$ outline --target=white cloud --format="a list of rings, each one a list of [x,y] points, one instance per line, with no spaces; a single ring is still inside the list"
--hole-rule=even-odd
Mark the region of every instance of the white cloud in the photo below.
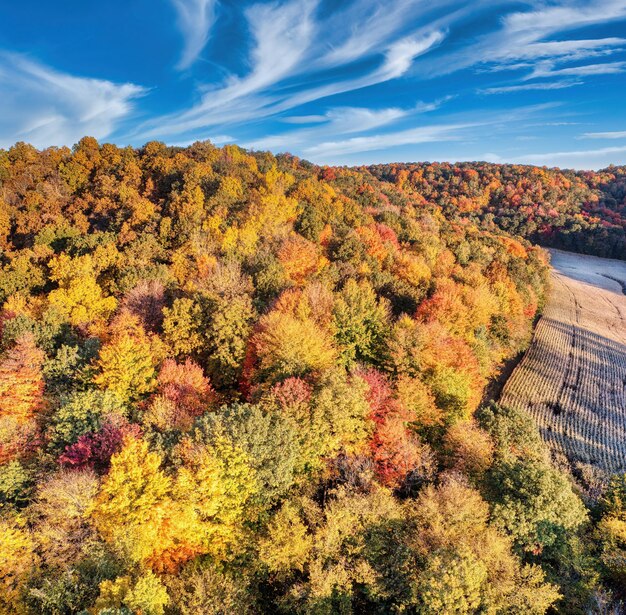
[[[599,139],[626,139],[626,131],[612,131],[610,132],[602,132],[584,133],[580,138]]]
[[[401,146],[450,141],[470,141],[476,139],[484,139],[486,134],[493,133],[505,128],[509,129],[513,123],[524,122],[533,117],[554,107],[554,102],[509,109],[505,114],[481,113],[469,118],[465,117],[465,121],[455,121],[421,126],[379,134],[352,137],[345,139],[330,139],[305,147],[302,151],[305,156],[316,162],[329,164],[338,157],[370,151],[392,150]],[[488,126],[492,127],[488,132],[484,129]]]
[[[397,108],[391,108],[376,110],[364,108],[344,107],[330,109],[326,115],[329,121],[330,130],[341,134],[356,132],[362,132],[391,123],[407,115],[408,111]]]
[[[192,65],[202,51],[208,41],[211,28],[215,20],[215,11],[218,0],[171,0],[177,12],[177,22],[184,38],[184,46],[182,54],[177,66],[180,70],[185,69]]]
[[[329,32],[339,34],[336,41],[330,40],[330,50],[321,57],[320,64],[333,66],[346,64],[367,55],[373,50],[385,44],[387,40],[405,25],[407,14],[413,14],[420,9],[420,2],[416,0],[398,0],[392,3],[381,4],[378,0],[358,0],[332,15],[325,25]],[[347,33],[341,28],[341,24],[350,24],[350,29]]]
[[[444,33],[440,31],[432,31],[425,34],[407,37],[392,44],[387,50],[385,57],[385,61],[379,72],[379,76],[385,80],[396,78],[405,74],[411,66],[414,59],[423,54],[442,42],[445,37]]]
[[[324,115],[294,117],[284,118],[287,123],[296,124],[313,123],[314,127],[296,129],[281,135],[267,136],[242,145],[254,149],[287,150],[291,151],[297,148],[302,148],[308,151],[326,140],[342,135],[357,133],[363,133],[395,123],[403,119],[437,109],[453,97],[446,97],[439,100],[427,103],[421,101],[412,107],[407,109],[393,108],[374,109],[350,107],[337,107],[329,109]]]
[[[554,63],[542,63],[537,66],[533,72],[527,79],[532,79],[542,77],[576,76],[577,77],[603,75],[618,74],[626,71],[626,62],[609,62],[557,69],[553,69]]]
[[[0,53],[0,98],[2,102],[2,112],[0,116],[0,146],[6,147],[21,139],[41,148],[53,145],[71,145],[86,135],[104,139],[113,132],[120,121],[133,111],[133,101],[147,92],[143,87],[129,83],[119,84],[104,80],[72,76],[34,62],[16,54]]]
[[[505,18],[504,22],[507,31],[514,33],[532,33],[539,32],[548,33],[556,31],[573,30],[583,27],[607,22],[626,17],[626,3],[622,0],[598,0],[583,2],[573,2],[569,0],[555,6],[543,6],[537,10],[533,11],[515,13]]]
[[[426,53],[442,42],[445,37],[444,33],[439,31],[429,31],[394,42],[384,51],[384,60],[378,67],[363,75],[343,80],[338,80],[322,86],[305,89],[286,97],[281,101],[276,102],[268,109],[268,113],[278,113],[317,100],[383,83],[403,76],[417,57]]]
[[[580,39],[529,43],[519,48],[510,48],[506,46],[499,52],[499,58],[504,59],[511,58],[515,60],[533,60],[537,59],[567,57],[567,59],[574,59],[590,57],[601,55],[608,55],[618,48],[626,43],[626,39],[613,37],[600,39]]]
[[[427,126],[369,136],[354,137],[344,140],[328,141],[304,149],[304,154],[314,160],[326,161],[331,157],[363,152],[379,150],[413,144],[455,140],[461,139],[463,130],[479,126],[479,123],[468,123],[464,124],[454,124]]]
[[[509,162],[514,162],[539,165],[556,166],[564,168],[591,169],[598,169],[607,166],[612,163],[618,164],[622,164],[626,162],[626,145],[624,146],[610,147],[591,150],[565,151],[544,153],[528,154],[510,159]]]
[[[377,84],[404,76],[414,60],[440,44],[445,36],[444,32],[429,25],[397,39],[397,29],[407,30],[406,15],[399,8],[414,8],[421,4],[416,0],[400,0],[397,6],[387,7],[374,0],[356,0],[348,8],[321,21],[316,14],[319,0],[284,0],[280,2],[254,4],[244,11],[251,38],[249,57],[250,70],[242,76],[230,75],[220,87],[203,88],[200,101],[189,109],[150,120],[136,130],[135,139],[160,138],[169,135],[192,135],[200,129],[221,125],[234,124],[275,115],[309,102]],[[379,60],[372,69],[350,69],[349,78],[331,79],[322,73],[339,63],[350,64],[360,53],[373,62]],[[329,40],[344,41],[345,45],[328,50]],[[340,17],[349,15],[353,18],[352,22]],[[366,17],[358,11],[367,7]],[[364,31],[360,25],[368,25]],[[393,33],[396,37],[388,40]]]
[[[274,150],[287,149],[291,150],[297,147],[308,146],[313,142],[318,142],[333,135],[363,132],[392,123],[408,115],[412,111],[397,108],[375,109],[348,107],[330,108],[323,116],[313,116],[313,122],[317,125],[312,128],[305,128],[294,130],[282,135],[269,136],[244,144],[245,147],[256,149],[267,149]],[[287,118],[292,123],[298,123],[299,119],[311,121],[311,117],[304,116],[300,118]]]
[[[531,73],[537,66],[542,67],[546,74],[562,76],[572,75],[585,76],[593,73],[577,72],[556,73],[567,63],[583,61],[590,58],[608,56],[622,49],[626,42],[626,38],[612,37],[596,39],[568,38],[567,33],[586,27],[626,19],[626,0],[589,0],[585,3],[574,0],[558,0],[550,6],[545,3],[528,0],[528,4],[539,8],[529,11],[519,11],[506,15],[502,20],[500,28],[478,37],[476,41],[428,62],[422,62],[421,70],[430,75],[445,75],[472,66],[493,71],[531,70],[526,79],[541,75]],[[558,36],[562,40],[554,40]]]
[[[255,95],[292,74],[310,44],[314,30],[313,12],[317,5],[317,0],[290,0],[282,3],[260,4],[251,5],[245,12],[252,38],[252,49],[250,55],[251,70],[243,77],[231,75],[223,86],[205,90],[199,103],[186,111],[154,119],[141,128],[142,138],[185,133],[209,126],[243,120],[254,116],[264,101],[256,100]]]
[[[519,85],[487,88],[479,90],[479,93],[486,94],[514,93],[515,92],[533,90],[557,90],[580,85],[584,82],[580,81],[558,81],[555,82],[524,83]]]

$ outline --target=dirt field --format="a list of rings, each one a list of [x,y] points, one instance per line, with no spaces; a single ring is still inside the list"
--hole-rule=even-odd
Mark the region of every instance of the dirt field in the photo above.
[[[543,316],[539,322],[530,348],[505,385],[500,400],[502,404],[527,410],[533,417],[557,460],[564,462],[566,457],[572,470],[586,473],[591,465],[608,473],[626,472],[626,262],[573,254],[554,250],[552,254],[552,290]]]

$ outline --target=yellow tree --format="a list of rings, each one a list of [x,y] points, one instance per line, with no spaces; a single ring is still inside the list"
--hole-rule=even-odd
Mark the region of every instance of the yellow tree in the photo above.
[[[97,281],[93,259],[89,254],[76,258],[72,258],[65,254],[61,254],[50,261],[50,279],[58,283],[58,288],[50,292],[48,298],[50,305],[58,309],[75,326],[85,325],[102,318],[108,318],[116,308],[117,300],[111,296],[105,296]]]
[[[209,444],[192,443],[190,439],[182,442],[179,452],[185,463],[178,473],[173,490],[173,495],[177,502],[189,515],[189,521],[187,525],[180,523],[181,533],[189,544],[195,543],[199,551],[210,554],[219,559],[224,556],[228,547],[233,545],[237,538],[241,536],[241,524],[245,516],[247,502],[256,494],[258,487],[255,473],[245,452],[240,445],[218,431]]]
[[[156,371],[157,359],[153,340],[146,334],[140,324],[133,327],[121,327],[120,331],[115,331],[110,340],[103,345],[95,365],[98,372],[94,377],[94,381],[100,388],[113,392],[122,400],[132,402],[153,391],[156,385]]]
[[[300,376],[327,369],[332,366],[336,355],[328,335],[310,318],[299,318],[274,310],[260,319],[257,330],[251,338],[249,354],[246,360],[246,367],[255,369],[259,379],[279,380],[291,376]],[[251,376],[250,370],[245,376]]]
[[[172,514],[172,504],[169,494],[172,480],[160,469],[162,459],[157,453],[149,451],[148,445],[145,441],[129,438],[120,453],[112,457],[110,470],[103,482],[90,512],[91,519],[102,538],[124,557],[133,563],[143,563],[156,554],[171,546],[171,538],[168,534],[167,527]]]
[[[164,607],[168,605],[170,601],[167,590],[158,577],[149,571],[133,579],[128,575],[116,578],[114,581],[106,580],[99,584],[100,594],[94,606],[94,611],[98,613],[127,612],[127,608],[133,613],[144,615],[163,615]]]
[[[35,567],[37,563],[33,541],[29,532],[18,524],[0,519],[0,612],[7,615],[18,615],[26,612],[25,607],[20,604],[20,596],[27,581],[27,576],[31,569]]]

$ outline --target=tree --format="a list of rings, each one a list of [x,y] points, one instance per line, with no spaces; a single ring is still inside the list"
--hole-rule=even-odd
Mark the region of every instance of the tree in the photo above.
[[[474,392],[470,374],[458,370],[452,367],[439,366],[432,371],[427,380],[433,392],[437,406],[444,412],[446,422],[451,425],[460,420],[465,420],[469,419],[473,406],[472,399]]]
[[[327,262],[325,258],[320,256],[318,247],[313,243],[298,234],[293,234],[284,241],[278,253],[279,260],[288,279],[297,285],[303,285],[309,278],[320,270]]]
[[[62,400],[60,406],[52,416],[49,425],[47,434],[50,448],[57,453],[61,451],[68,445],[72,445],[84,434],[98,431],[108,419],[123,418],[126,411],[117,395],[108,391],[89,390],[81,392],[76,392]]]
[[[327,335],[310,318],[300,319],[277,311],[273,311],[260,318],[257,328],[250,341],[248,364],[252,364],[245,376],[250,380],[274,382],[292,376],[300,376],[323,371],[331,366],[335,357],[335,352]]]
[[[132,438],[128,438],[120,452],[112,457],[110,471],[103,481],[90,512],[91,519],[100,535],[114,550],[134,564],[146,564],[148,560],[172,546],[172,537],[168,524],[174,511],[169,495],[171,487],[171,479],[161,469],[162,460],[158,454],[150,451],[145,441]]]
[[[157,379],[157,390],[160,396],[173,405],[173,414],[170,418],[171,425],[184,429],[188,429],[195,418],[210,410],[215,404],[217,397],[208,378],[205,377],[201,367],[188,358],[182,364],[170,359],[165,360],[161,366]]]
[[[587,521],[587,513],[580,499],[574,492],[568,479],[543,461],[544,460],[532,459],[505,460],[495,464],[489,475],[490,485],[494,492],[493,505],[493,516],[495,524],[510,534],[521,549],[539,552],[546,547],[556,546],[566,540],[568,533],[575,531]]]
[[[313,466],[319,457],[329,457],[338,453],[357,454],[364,452],[374,427],[370,417],[370,407],[367,401],[367,385],[358,375],[348,376],[341,370],[335,370],[327,374],[315,392],[311,405],[310,432],[310,443]]]
[[[26,334],[17,340],[15,345],[9,350],[0,362],[0,416],[10,418],[18,424],[23,424],[30,420],[43,405],[43,398],[44,382],[41,369],[45,356],[43,352],[37,348],[33,335]]]
[[[142,280],[125,295],[121,303],[121,308],[129,311],[140,318],[141,323],[146,330],[154,332],[160,327],[163,321],[163,311],[166,299],[164,284],[159,280]]]
[[[124,606],[130,613],[140,613],[144,615],[163,615],[165,607],[171,602],[166,588],[157,576],[148,571],[133,579],[128,576],[117,577],[114,581],[105,580],[100,585],[100,594],[94,606],[95,612],[100,613],[123,612]]]
[[[183,615],[195,615],[199,613],[210,615],[223,615],[227,613],[246,613],[254,611],[254,595],[249,579],[236,571],[231,573],[205,563],[201,565],[191,562],[181,573],[178,577],[169,577],[167,580],[174,607]]]
[[[179,356],[189,354],[199,349],[202,345],[202,337],[200,332],[202,315],[201,307],[192,300],[186,297],[182,297],[175,300],[171,308],[164,307],[163,312],[164,316],[163,329],[165,339],[175,356]]]
[[[0,511],[9,507],[21,508],[27,504],[30,498],[33,486],[33,479],[32,470],[27,469],[18,460],[13,460],[0,466]]]
[[[425,564],[415,580],[417,601],[420,606],[417,612],[471,613],[481,610],[488,612],[527,613],[542,614],[560,597],[556,587],[545,582],[540,569],[526,566],[511,552],[511,540],[489,523],[489,507],[477,491],[454,479],[447,479],[439,487],[427,486],[410,506],[409,515],[414,528],[408,540],[410,546]]]
[[[426,614],[433,613],[444,615],[469,615],[480,611],[482,599],[482,590],[487,580],[488,572],[485,563],[479,560],[469,551],[460,550],[460,552],[444,553],[431,557],[424,572],[422,573],[417,591],[419,596],[419,612]]]
[[[371,410],[370,418],[375,425],[370,444],[371,453],[379,478],[384,485],[397,488],[406,478],[416,483],[431,476],[434,469],[432,454],[428,446],[420,442],[416,434],[408,429],[408,423],[416,417],[401,404],[386,377],[375,369],[370,369],[359,374],[369,387],[367,396]]]
[[[258,493],[259,483],[250,459],[240,444],[233,441],[219,427],[209,435],[207,443],[195,443],[192,438],[183,439],[177,451],[184,465],[179,469],[173,489],[173,496],[188,518],[177,520],[181,532],[198,552],[208,553],[218,560],[223,559],[228,549],[232,549],[241,537],[243,521],[248,513],[247,506]]]
[[[303,572],[305,565],[309,558],[314,543],[312,535],[301,519],[296,508],[287,501],[274,515],[268,526],[266,536],[259,542],[259,556],[261,561],[271,573],[276,575],[280,578],[288,575],[293,571]]]
[[[545,458],[545,449],[536,426],[532,418],[528,413],[512,408],[492,403],[481,408],[477,413],[478,422],[490,435],[494,442],[497,452],[504,457],[512,456],[522,458]]]
[[[626,475],[622,474],[611,477],[609,484],[601,500],[602,516],[598,524],[597,532],[602,545],[601,560],[607,571],[609,576],[614,582],[617,587],[625,587],[626,579]]]
[[[481,479],[492,464],[494,456],[494,446],[489,434],[482,430],[472,421],[460,421],[448,428],[444,437],[444,449],[448,467],[461,472],[465,475],[475,479]]]
[[[273,411],[264,411],[259,405],[243,404],[234,404],[223,408],[218,413],[205,415],[197,423],[192,436],[195,440],[211,442],[224,436],[228,438],[233,448],[240,448],[246,455],[249,464],[255,473],[258,486],[258,492],[255,499],[264,505],[269,506],[285,494],[293,483],[296,464],[300,454],[295,424]]]
[[[139,438],[142,434],[139,425],[129,423],[122,417],[107,417],[98,431],[89,431],[80,436],[76,442],[67,446],[58,460],[61,465],[68,468],[83,469],[90,468],[102,473],[109,469],[111,456],[121,451],[124,440],[128,437]]]
[[[389,310],[386,302],[377,300],[375,292],[367,282],[358,283],[353,279],[349,279],[337,300],[334,309],[334,336],[341,353],[342,360],[348,365],[352,365],[356,361],[363,361],[377,365],[384,354],[383,350],[389,317]]]
[[[134,402],[153,391],[156,385],[156,366],[157,360],[154,355],[152,346],[147,336],[141,330],[135,334],[125,331],[116,334],[107,342],[102,347],[95,365],[97,372],[94,378],[94,383],[104,390],[110,391],[126,402]]]
[[[94,502],[99,486],[98,478],[90,470],[74,471],[62,470],[48,478],[45,484],[39,485],[35,495],[35,500],[30,511],[35,524],[34,541],[45,565],[51,569],[55,570],[57,574],[71,563],[78,562],[98,550],[98,540],[93,527],[89,523],[88,513]]]
[[[403,546],[402,509],[386,489],[376,488],[370,493],[353,493],[344,489],[338,490],[328,502],[312,538],[312,545],[306,563],[301,562],[308,548],[295,556],[288,550],[297,545],[290,545],[285,553],[279,555],[275,550],[270,561],[278,565],[284,579],[289,563],[293,572],[304,567],[304,574],[297,575],[299,580],[284,601],[289,611],[312,613],[389,612],[406,609],[405,581],[404,574],[415,564],[410,554]],[[302,534],[297,521],[291,520],[285,529],[291,533]]]
[[[50,262],[51,271],[50,278],[59,284],[58,288],[50,292],[48,298],[50,305],[60,310],[74,326],[83,326],[102,318],[106,318],[112,314],[117,305],[117,300],[111,296],[104,296],[103,292],[96,279],[93,261],[89,254],[73,260],[66,254],[61,254]]]
[[[21,595],[27,584],[27,575],[38,563],[34,544],[30,532],[18,524],[0,518],[0,609],[8,615],[19,615],[26,611],[21,600]]]

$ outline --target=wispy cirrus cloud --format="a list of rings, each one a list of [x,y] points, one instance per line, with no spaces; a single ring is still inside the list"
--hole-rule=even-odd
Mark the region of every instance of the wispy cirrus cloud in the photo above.
[[[514,124],[522,125],[530,119],[549,111],[557,106],[553,103],[539,104],[511,109],[506,113],[487,114],[483,112],[474,113],[464,117],[453,117],[447,122],[432,121],[419,126],[360,136],[349,136],[349,138],[324,140],[304,148],[304,154],[315,162],[322,163],[329,160],[337,163],[342,157],[374,151],[392,150],[402,146],[453,141],[469,141],[485,138],[485,128],[489,127],[489,132],[494,132],[505,126],[509,127]]]
[[[243,143],[245,147],[256,149],[289,150],[296,148],[305,147],[311,149],[313,145],[340,135],[348,135],[356,133],[363,133],[394,124],[400,120],[436,109],[449,98],[429,103],[420,102],[410,108],[389,108],[377,109],[350,107],[344,107],[330,108],[324,115],[288,117],[283,120],[289,124],[313,124],[313,127],[292,130],[280,135],[266,136],[260,139]]]
[[[554,69],[554,63],[543,63],[536,66],[532,74],[525,79],[534,79],[538,77],[579,77],[618,74],[626,71],[626,62],[608,62],[556,69]]]
[[[609,131],[607,132],[588,132],[583,134],[580,138],[591,139],[626,139],[626,131]]]
[[[317,0],[293,0],[289,2],[251,5],[245,12],[251,35],[250,70],[244,77],[231,75],[221,87],[206,88],[197,104],[182,112],[160,117],[145,124],[140,130],[144,138],[165,135],[179,134],[216,125],[245,120],[263,103],[254,99],[255,95],[290,75],[298,64],[309,46],[314,29],[312,14],[317,5]]]
[[[508,161],[526,164],[543,165],[577,168],[594,169],[605,167],[612,163],[621,164],[626,163],[626,145],[622,146],[610,147],[588,150],[563,151],[528,154],[507,159]]]
[[[332,38],[328,43],[329,50],[320,57],[320,64],[333,66],[345,64],[359,59],[386,44],[402,27],[406,23],[407,15],[416,8],[418,3],[413,0],[401,0],[391,3],[381,3],[369,0],[360,0],[348,5],[332,16],[332,24],[326,24],[335,26],[335,31],[339,36]],[[337,24],[353,24],[347,33],[344,28],[337,28]]]
[[[558,90],[584,84],[582,81],[574,80],[576,81],[537,82],[533,83],[526,83],[510,86],[503,86],[481,89],[477,91],[482,94],[492,94],[511,93],[535,90]]]
[[[119,123],[132,112],[135,100],[148,91],[141,86],[130,83],[115,83],[106,80],[73,76],[32,61],[18,54],[0,53],[0,98],[2,102],[2,112],[0,116],[0,146],[5,147],[18,140],[24,140],[38,147],[71,144],[88,134],[97,138],[106,138],[115,130]]]
[[[270,112],[281,112],[314,101],[384,83],[402,77],[409,69],[413,61],[418,57],[429,52],[444,40],[445,34],[440,31],[428,31],[391,43],[382,53],[383,61],[375,68],[359,76],[337,80],[323,86],[306,88],[296,93],[290,95],[275,103]]]
[[[463,138],[462,131],[482,125],[478,123],[460,123],[456,124],[444,124],[419,127],[373,135],[353,137],[341,140],[327,141],[304,148],[305,155],[313,160],[322,161],[349,154],[380,150],[402,146],[445,141],[454,141]]]
[[[501,21],[501,27],[478,37],[476,41],[456,51],[443,55],[435,61],[423,65],[423,69],[433,75],[448,74],[465,68],[476,67],[493,71],[527,71],[524,79],[551,76],[589,76],[603,73],[590,71],[569,72],[573,67],[563,67],[567,72],[559,72],[563,64],[583,61],[596,57],[609,56],[621,50],[626,44],[626,39],[619,37],[605,37],[596,39],[572,37],[567,34],[588,27],[626,19],[626,2],[622,0],[593,0],[583,3],[573,0],[560,0],[552,6],[528,0],[529,10],[518,10],[504,15]]]
[[[249,59],[250,70],[244,76],[229,76],[220,87],[205,88],[198,103],[184,111],[160,117],[143,125],[138,133],[145,138],[204,129],[220,124],[236,123],[278,114],[306,103],[386,82],[404,76],[415,59],[439,45],[445,39],[445,32],[428,25],[388,40],[390,36],[406,29],[406,17],[396,6],[385,12],[375,0],[356,0],[350,7],[352,22],[336,20],[336,15],[321,20],[316,16],[319,0],[286,0],[281,2],[254,4],[243,11],[251,37]],[[375,63],[368,70],[354,69],[348,78],[330,79],[323,74],[342,63],[348,64],[366,58]],[[417,0],[402,0],[398,4],[406,10],[420,4]],[[329,31],[331,40],[345,40],[341,46],[334,48],[326,35]],[[371,18],[384,13],[386,17],[378,23]],[[363,35],[361,24],[370,26]]]
[[[566,30],[571,31],[585,26],[589,26],[626,17],[626,3],[622,0],[594,0],[586,2],[570,1],[556,3],[551,6],[547,6],[543,3],[538,3],[538,8],[534,10],[514,13],[508,16],[504,20],[507,32],[515,32],[530,33],[534,32],[547,33]]]
[[[194,63],[204,48],[209,38],[211,28],[215,20],[217,0],[171,0],[177,12],[177,24],[184,38],[184,44],[182,53],[177,65],[178,70],[186,69]]]

